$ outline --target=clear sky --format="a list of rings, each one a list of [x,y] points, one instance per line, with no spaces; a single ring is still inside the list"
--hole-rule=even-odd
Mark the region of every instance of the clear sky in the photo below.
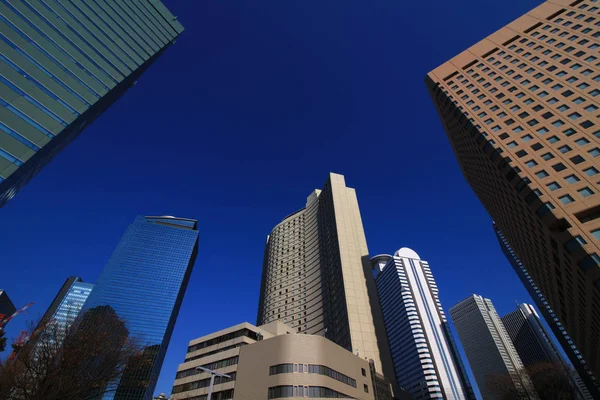
[[[541,0],[439,0],[421,1],[385,0],[162,0],[187,28],[183,34],[122,98],[52,162],[0,211],[0,285],[18,306],[35,301],[29,315],[13,320],[8,327],[8,337],[16,337],[27,321],[43,313],[66,278],[72,274],[94,283],[126,228],[137,215],[171,215],[198,219],[200,234],[199,253],[157,386],[157,392],[170,392],[178,364],[183,361],[188,340],[244,321],[255,322],[265,240],[273,226],[288,214],[302,207],[311,191],[324,185],[328,171],[344,174],[348,185],[356,189],[371,254],[390,253],[407,245],[429,261],[446,310],[473,292],[491,298],[501,315],[514,309],[514,300],[531,301],[497,245],[491,220],[463,178],[424,84],[425,73],[539,4]],[[151,291],[143,301],[153,301]]]

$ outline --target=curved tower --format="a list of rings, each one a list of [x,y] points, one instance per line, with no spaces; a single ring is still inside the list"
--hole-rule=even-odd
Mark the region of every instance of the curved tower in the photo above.
[[[383,371],[379,348],[386,358],[389,353],[374,281],[371,271],[367,246],[355,190],[346,186],[343,175],[331,174],[322,190],[315,190],[308,198],[304,208],[288,216],[274,228],[268,237],[264,255],[263,270],[257,325],[261,325],[279,320],[293,327],[296,332],[322,335],[350,351],[364,358],[373,359],[378,371]],[[392,364],[384,360],[385,365]]]
[[[450,400],[474,399],[466,373],[450,331],[444,311],[439,300],[438,289],[428,264],[412,249],[404,247],[398,250],[393,256],[385,255],[374,256],[371,260],[372,268],[377,271],[376,282],[392,358],[394,365],[397,385],[403,387],[417,400],[434,398]]]

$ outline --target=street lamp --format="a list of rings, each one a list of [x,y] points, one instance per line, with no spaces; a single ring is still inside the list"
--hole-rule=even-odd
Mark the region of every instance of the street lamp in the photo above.
[[[213,389],[215,375],[220,377],[229,379],[231,378],[229,375],[220,373],[210,369],[200,366],[199,366],[195,368],[197,370],[208,373],[211,375],[210,379],[209,390],[207,396],[207,400],[211,400],[211,397]]]

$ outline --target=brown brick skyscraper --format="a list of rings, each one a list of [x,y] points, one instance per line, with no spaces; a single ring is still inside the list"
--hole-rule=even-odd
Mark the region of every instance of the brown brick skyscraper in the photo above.
[[[550,0],[534,9],[429,73],[426,82],[464,175],[545,297],[594,375],[600,377],[600,54],[600,0]],[[587,375],[588,384],[596,382],[594,377]]]

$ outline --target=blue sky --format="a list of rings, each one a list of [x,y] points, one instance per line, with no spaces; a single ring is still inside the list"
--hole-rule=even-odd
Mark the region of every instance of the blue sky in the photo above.
[[[463,178],[423,82],[427,72],[540,3],[536,0],[401,1],[317,0],[291,1],[163,0],[187,29],[131,90],[64,151],[0,212],[0,284],[18,306],[35,301],[28,315],[12,321],[7,336],[16,337],[27,321],[43,313],[67,276],[76,275],[95,282],[123,232],[138,214],[165,214],[198,219],[200,234],[199,254],[156,390],[169,393],[178,363],[183,361],[188,340],[244,321],[255,322],[265,236],[286,215],[302,207],[309,192],[323,185],[330,171],[344,174],[348,185],[356,188],[371,254],[389,253],[408,245],[430,263],[446,310],[473,292],[491,298],[501,314],[514,310],[514,300],[531,301],[495,242],[491,220]]]

